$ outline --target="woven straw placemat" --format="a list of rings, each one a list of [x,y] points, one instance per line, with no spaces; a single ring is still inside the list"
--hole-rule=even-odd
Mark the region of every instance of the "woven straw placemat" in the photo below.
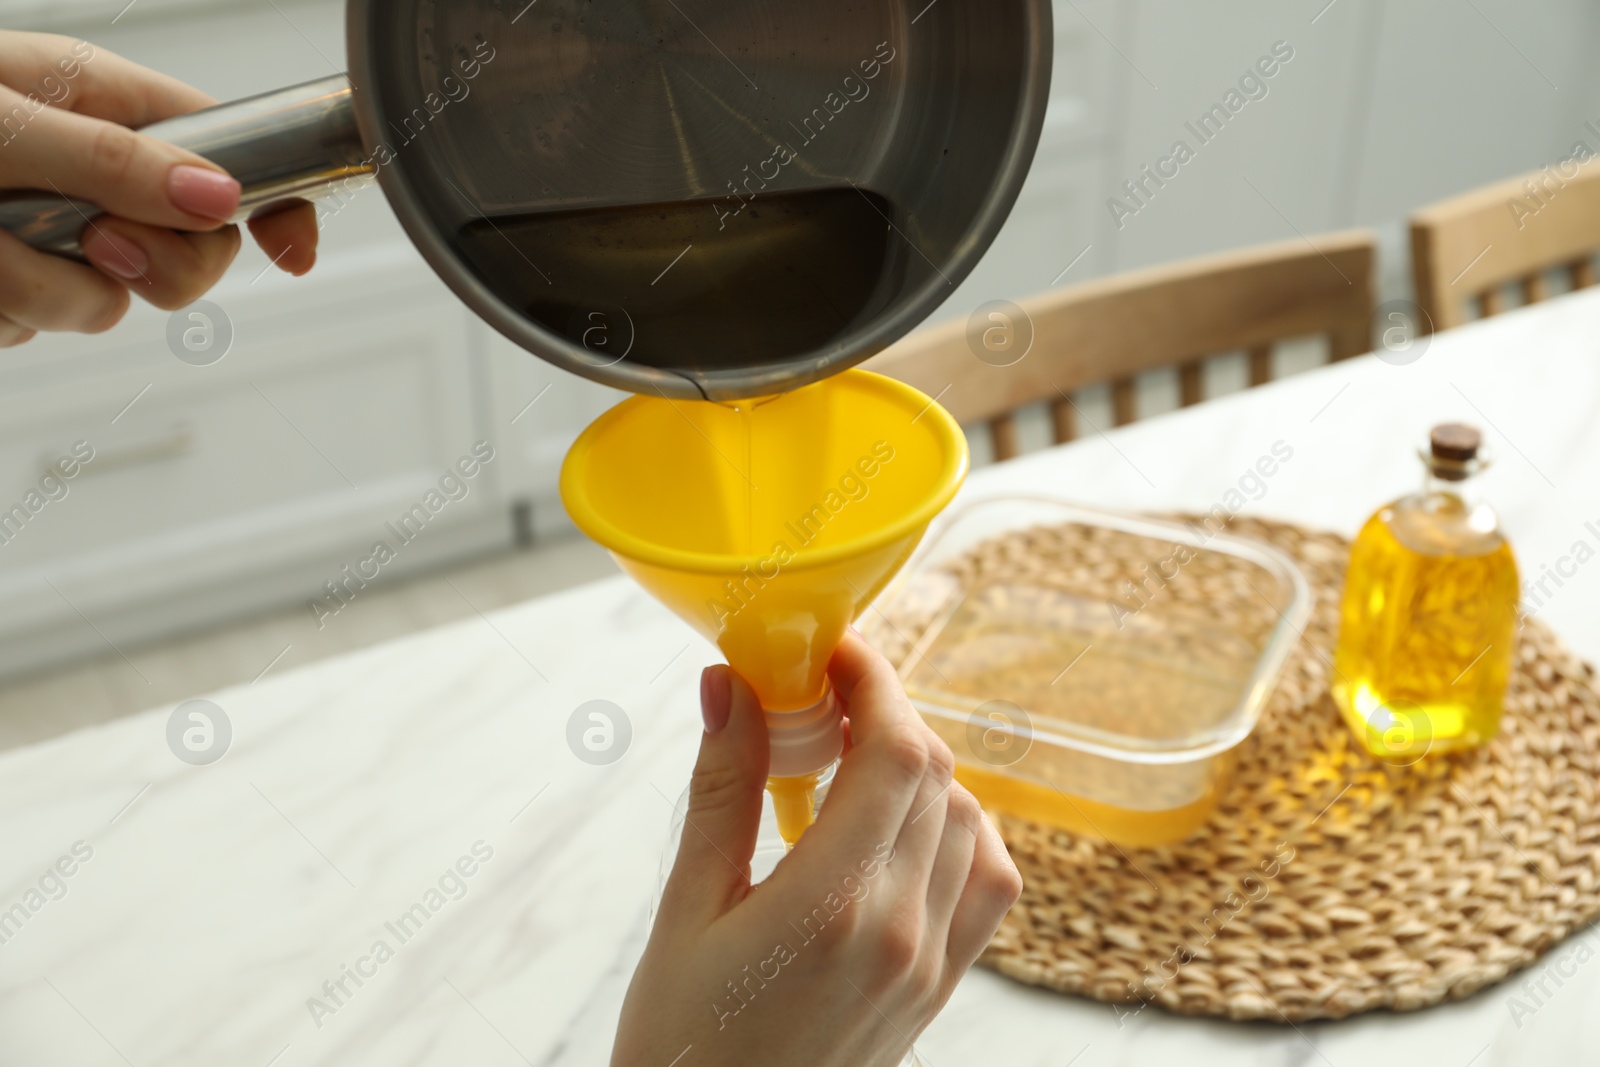
[[[1592,668],[1571,655],[1537,619],[1523,625],[1500,736],[1481,749],[1392,768],[1373,758],[1350,736],[1327,691],[1348,544],[1344,538],[1280,523],[1239,518],[1229,532],[1269,542],[1296,559],[1317,595],[1316,609],[1253,735],[1241,745],[1236,769],[1209,824],[1180,845],[1156,848],[1122,847],[1006,816],[999,823],[1027,886],[981,962],[1019,981],[1141,1009],[1147,1003],[1185,1014],[1288,1021],[1335,1018],[1379,1008],[1407,1010],[1465,997],[1530,964],[1555,943],[1600,916],[1600,808],[1596,798],[1600,711]],[[1006,536],[1038,544],[1036,530]]]

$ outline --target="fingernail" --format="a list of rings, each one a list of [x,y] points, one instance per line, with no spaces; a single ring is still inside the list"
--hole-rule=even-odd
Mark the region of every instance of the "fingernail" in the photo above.
[[[97,268],[114,276],[126,280],[136,280],[144,277],[149,264],[148,256],[141,247],[128,238],[96,225],[83,241],[81,246],[85,256]]]
[[[701,699],[704,730],[707,735],[716,735],[727,725],[731,708],[731,684],[727,669],[718,665],[704,669],[701,679]]]
[[[169,200],[180,210],[199,217],[221,221],[231,218],[237,209],[242,193],[240,183],[227,174],[193,165],[177,165],[169,172],[168,185]]]

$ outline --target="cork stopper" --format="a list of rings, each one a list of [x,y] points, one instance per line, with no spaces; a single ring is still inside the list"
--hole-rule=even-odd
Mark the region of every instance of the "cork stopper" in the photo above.
[[[1446,480],[1457,481],[1464,480],[1477,471],[1480,465],[1481,432],[1475,427],[1460,423],[1445,423],[1433,428],[1428,439],[1431,455],[1431,467],[1435,476]]]
[[[1475,459],[1482,442],[1481,432],[1470,425],[1458,423],[1446,423],[1433,428],[1430,435],[1430,444],[1433,455],[1438,458],[1458,462],[1467,462]]]

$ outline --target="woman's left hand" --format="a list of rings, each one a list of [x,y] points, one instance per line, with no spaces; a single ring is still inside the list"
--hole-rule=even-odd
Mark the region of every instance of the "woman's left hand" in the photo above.
[[[135,132],[139,128],[216,103],[200,91],[85,42],[54,35],[0,31],[0,190],[33,189],[94,202],[107,213],[85,225],[80,242],[89,266],[37,251],[9,233],[0,230],[0,346],[20,344],[40,331],[103,332],[126,314],[130,291],[163,309],[174,310],[193,302],[215,284],[240,250],[239,230],[228,222],[240,201],[240,184],[215,165],[197,155]],[[249,222],[254,239],[279,268],[298,276],[316,261],[317,227],[313,206],[301,204]]]

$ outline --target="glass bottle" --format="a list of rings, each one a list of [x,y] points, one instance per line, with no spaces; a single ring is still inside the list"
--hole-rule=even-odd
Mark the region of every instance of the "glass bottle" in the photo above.
[[[1428,472],[1424,488],[1382,507],[1369,519],[1353,543],[1343,597],[1331,692],[1346,722],[1367,751],[1389,763],[1412,763],[1428,752],[1468,748],[1488,742],[1497,733],[1515,648],[1519,595],[1518,568],[1495,511],[1476,497],[1476,476],[1488,465],[1481,453],[1481,433],[1470,425],[1446,424],[1434,428],[1421,457]]]

